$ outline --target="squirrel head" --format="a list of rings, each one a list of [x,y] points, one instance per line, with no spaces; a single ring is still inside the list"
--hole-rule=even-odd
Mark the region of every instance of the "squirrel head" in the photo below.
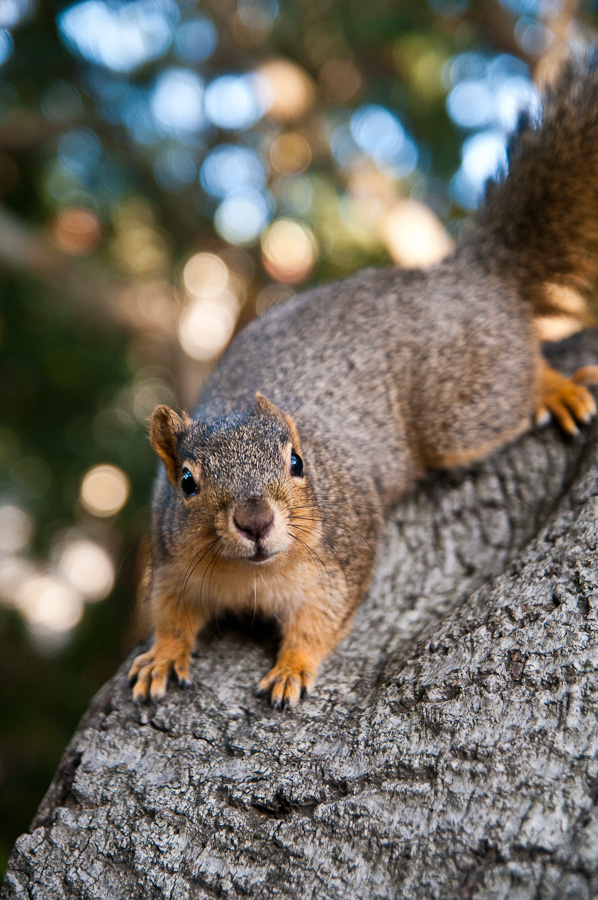
[[[150,440],[165,466],[168,478],[175,493],[178,515],[185,543],[191,538],[219,541],[221,557],[253,563],[267,562],[290,550],[296,541],[307,542],[308,530],[292,520],[302,515],[295,510],[313,504],[313,496],[301,454],[300,440],[294,420],[258,391],[253,410],[212,419],[192,420],[185,414],[180,416],[167,406],[158,406],[151,417]]]

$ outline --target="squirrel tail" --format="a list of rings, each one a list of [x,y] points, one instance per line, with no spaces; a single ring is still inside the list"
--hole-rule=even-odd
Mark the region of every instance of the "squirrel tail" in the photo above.
[[[474,220],[474,229],[466,243],[484,267],[504,280],[512,277],[521,296],[531,303],[536,316],[565,315],[587,323],[593,321],[586,312],[586,302],[592,301],[598,291],[598,49],[581,60],[569,59],[554,84],[545,91],[540,122],[522,121],[508,148],[508,173],[487,186],[485,201]]]

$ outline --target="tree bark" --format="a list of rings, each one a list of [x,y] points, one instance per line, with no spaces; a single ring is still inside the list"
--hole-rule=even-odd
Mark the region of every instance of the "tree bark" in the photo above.
[[[293,713],[279,714],[251,692],[272,661],[275,647],[262,628],[222,623],[200,636],[190,691],[173,688],[145,721],[134,704],[125,678],[130,659],[94,699],[68,749],[28,834],[17,839],[1,895],[2,900],[96,898],[350,898],[583,900],[598,896],[598,675],[596,669],[598,630],[598,430],[595,423],[573,442],[552,427],[526,437],[467,470],[435,475],[401,504],[387,525],[375,581],[357,615],[352,632],[323,666],[315,692]],[[553,351],[553,358],[566,372],[598,359],[598,334],[585,333]]]

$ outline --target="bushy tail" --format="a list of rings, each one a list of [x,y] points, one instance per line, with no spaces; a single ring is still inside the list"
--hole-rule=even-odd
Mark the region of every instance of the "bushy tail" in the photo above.
[[[572,314],[583,320],[583,301],[598,300],[598,49],[583,60],[569,60],[555,82],[545,93],[540,123],[524,125],[511,141],[507,175],[488,185],[486,199],[475,219],[476,224],[467,242],[483,264],[502,278],[512,276],[521,294],[532,304],[537,315]]]

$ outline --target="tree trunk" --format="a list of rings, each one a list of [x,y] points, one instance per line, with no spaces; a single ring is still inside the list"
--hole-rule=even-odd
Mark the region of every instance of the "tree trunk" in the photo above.
[[[323,666],[315,692],[293,713],[277,714],[251,692],[273,660],[274,645],[261,628],[222,623],[199,638],[190,691],[173,688],[145,722],[133,703],[125,675],[130,659],[96,697],[72,741],[30,830],[14,846],[2,899],[133,898],[397,898],[581,900],[598,896],[598,677],[596,669],[598,574],[595,558],[598,535],[598,430],[594,424],[575,440],[566,440],[554,426],[526,437],[467,470],[434,476],[400,506],[386,528],[376,579],[348,637]],[[598,359],[598,334],[585,334],[556,349],[556,361],[567,372]]]

